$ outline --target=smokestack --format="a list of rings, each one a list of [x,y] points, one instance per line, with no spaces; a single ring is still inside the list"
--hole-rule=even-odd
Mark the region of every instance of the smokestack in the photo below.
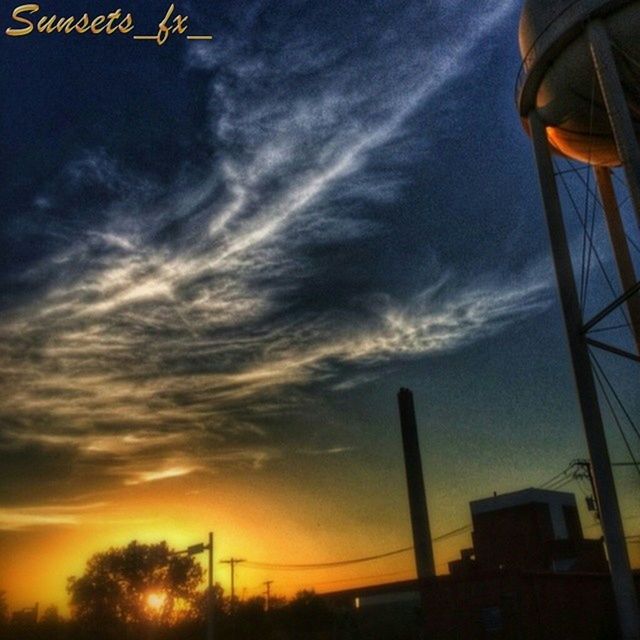
[[[435,569],[422,467],[414,405],[412,392],[408,389],[402,387],[398,393],[398,399],[403,445],[408,492],[417,574],[419,579],[435,576]]]

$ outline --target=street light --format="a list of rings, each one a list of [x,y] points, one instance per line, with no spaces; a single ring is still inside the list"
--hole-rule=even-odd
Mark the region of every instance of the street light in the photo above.
[[[198,543],[187,547],[187,549],[175,552],[177,554],[185,554],[191,556],[201,553],[207,550],[209,551],[208,564],[208,579],[207,602],[207,623],[206,640],[213,640],[213,616],[214,612],[213,589],[213,563],[214,545],[213,532],[209,532],[208,544],[202,543]]]

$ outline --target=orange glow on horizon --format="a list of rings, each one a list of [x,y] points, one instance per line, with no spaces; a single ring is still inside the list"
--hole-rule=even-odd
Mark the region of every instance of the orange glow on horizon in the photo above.
[[[68,615],[67,577],[82,575],[87,561],[95,553],[123,546],[134,540],[148,544],[164,541],[176,551],[206,541],[210,529],[215,533],[214,581],[221,584],[227,596],[230,588],[230,567],[219,562],[232,556],[273,564],[310,564],[368,556],[411,545],[411,531],[402,476],[382,483],[364,475],[359,488],[356,482],[336,482],[331,487],[303,486],[295,482],[276,482],[257,473],[232,476],[188,476],[129,486],[91,496],[85,511],[74,511],[74,524],[47,525],[1,532],[0,589],[6,591],[10,611],[32,606],[37,600],[43,608],[56,604],[63,615]],[[281,568],[267,569],[243,563],[236,567],[236,594],[245,599],[263,594],[263,581],[274,580],[272,595],[290,597],[302,589],[314,589],[320,593],[415,578],[414,556],[409,552],[367,563],[296,571]],[[429,498],[434,537],[469,523],[468,505],[455,489],[443,491],[436,486]],[[437,573],[448,573],[448,562],[459,557],[459,550],[472,545],[468,531],[434,545]],[[583,511],[582,520],[586,537],[596,538],[599,533]],[[640,561],[640,545],[633,544],[629,547],[635,567]],[[162,594],[149,595],[149,609],[157,611]],[[208,558],[206,552],[194,557],[207,572]],[[362,496],[366,492],[366,500],[354,501],[355,492]]]
[[[11,610],[26,607],[38,601],[44,606],[55,604],[64,615],[68,614],[67,577],[82,575],[87,560],[95,553],[126,545],[133,539],[143,543],[155,543],[165,540],[172,549],[180,550],[207,540],[208,530],[215,531],[214,581],[220,583],[227,595],[230,588],[230,569],[219,561],[233,555],[259,562],[290,564],[307,564],[364,556],[406,546],[410,538],[408,517],[405,527],[389,527],[389,519],[397,517],[397,510],[392,508],[388,514],[378,509],[379,521],[372,521],[364,527],[339,505],[309,499],[292,489],[281,489],[276,493],[268,486],[252,487],[252,493],[219,480],[219,491],[190,487],[186,498],[185,479],[174,478],[163,482],[124,487],[118,491],[119,500],[104,498],[105,505],[89,515],[78,516],[78,524],[11,532],[9,550],[0,557],[0,588],[5,589]],[[413,578],[413,555],[407,553],[367,564],[299,571],[257,568],[241,564],[236,568],[237,594],[245,599],[262,594],[264,580],[274,580],[273,595],[290,597],[303,588],[320,592]],[[458,549],[468,545],[462,538],[438,546],[436,550],[440,572],[446,572],[446,561],[456,557]],[[163,594],[150,593],[146,601],[152,610],[160,609]],[[207,572],[208,560],[206,552],[195,557]]]

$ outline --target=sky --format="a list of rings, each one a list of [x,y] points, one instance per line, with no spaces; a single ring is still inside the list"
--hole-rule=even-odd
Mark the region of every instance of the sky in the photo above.
[[[586,453],[557,298],[530,144],[514,107],[519,1],[308,1],[176,2],[197,32],[215,35],[211,42],[170,38],[164,46],[123,36],[45,35],[1,39],[6,73],[1,107],[0,351],[0,584],[13,608],[39,603],[66,606],[66,577],[80,574],[90,554],[135,539],[184,547],[215,531],[217,556],[280,564],[325,562],[383,553],[412,544],[395,393],[409,386],[415,395],[431,523],[436,536],[470,523],[468,501],[540,484]],[[413,576],[411,553],[368,564],[303,572],[239,567],[238,584],[247,597],[272,578],[274,593],[289,594],[302,587],[328,590]],[[628,534],[639,533],[638,477],[627,467],[615,470]],[[137,29],[151,31],[167,9],[161,2],[136,0],[121,8],[134,14]],[[436,564],[440,573],[471,540],[468,532],[435,545]],[[638,415],[629,369],[602,355]],[[70,1],[55,7],[59,15],[105,12],[105,3]],[[590,306],[611,299],[593,262]],[[624,442],[609,420],[608,431],[613,458],[626,461]],[[597,224],[593,234],[610,274],[605,231]],[[590,514],[582,511],[586,535],[601,535]],[[583,242],[575,219],[568,223],[573,248]],[[217,563],[216,578],[228,589],[228,568]],[[11,18],[9,5],[0,14],[3,33]],[[640,564],[638,545],[630,545],[633,561]],[[581,505],[583,486],[571,483]]]

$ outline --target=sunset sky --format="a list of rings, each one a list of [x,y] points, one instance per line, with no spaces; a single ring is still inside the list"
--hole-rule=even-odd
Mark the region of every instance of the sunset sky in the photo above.
[[[0,581],[12,608],[66,603],[65,582],[93,553],[134,539],[183,547],[216,534],[218,560],[230,555],[274,564],[326,562],[382,553],[412,544],[395,395],[405,385],[415,394],[433,535],[469,524],[468,500],[540,484],[586,453],[554,283],[531,150],[514,108],[519,0],[374,1],[332,0],[327,2],[190,0],[176,5],[211,42],[169,41],[162,47],[121,36],[3,36],[2,118],[0,264]],[[268,578],[276,595],[311,586],[320,591],[413,577],[410,552],[376,562],[314,571],[239,569],[238,592],[256,596]],[[615,470],[628,535],[639,533],[638,476],[631,467]],[[135,0],[125,7],[148,32],[167,10],[161,2]],[[636,418],[640,409],[629,368],[603,356]],[[439,572],[471,541],[467,532],[434,547]],[[66,15],[112,10],[102,1],[48,3]],[[614,460],[628,460],[619,432],[608,425]],[[611,299],[594,273],[591,305]],[[595,234],[609,272],[606,234],[599,224]],[[585,534],[598,537],[592,516],[582,511]],[[216,578],[228,589],[228,566],[216,565]],[[568,227],[575,247],[582,241],[574,217]],[[6,4],[0,12],[3,35],[12,9]],[[581,486],[566,486],[583,506]],[[640,544],[631,553],[640,564]]]

